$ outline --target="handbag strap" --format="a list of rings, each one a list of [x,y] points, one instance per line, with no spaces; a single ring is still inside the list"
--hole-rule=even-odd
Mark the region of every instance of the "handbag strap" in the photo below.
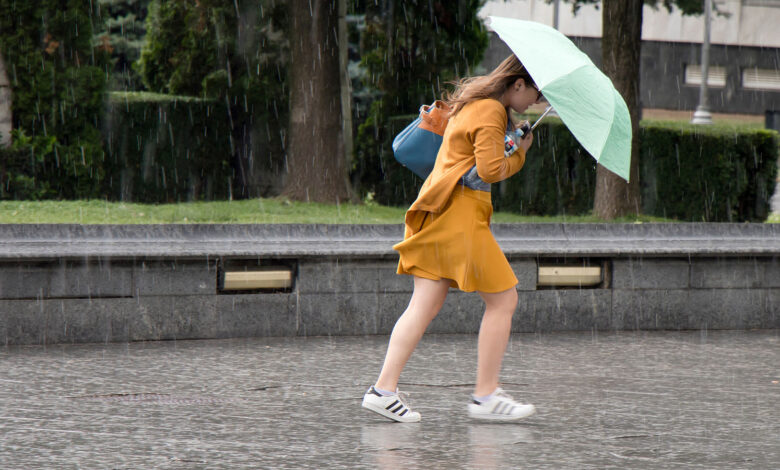
[[[444,101],[436,100],[432,105],[422,105],[420,109],[420,121],[419,128],[430,131],[439,135],[443,135],[447,125],[450,111],[451,109]]]

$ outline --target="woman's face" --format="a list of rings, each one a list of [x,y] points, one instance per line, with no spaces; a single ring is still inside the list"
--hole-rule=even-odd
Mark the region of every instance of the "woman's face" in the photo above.
[[[502,100],[504,105],[512,108],[515,112],[520,113],[525,112],[527,108],[541,99],[541,93],[531,84],[525,82],[522,78],[516,80],[505,92]]]

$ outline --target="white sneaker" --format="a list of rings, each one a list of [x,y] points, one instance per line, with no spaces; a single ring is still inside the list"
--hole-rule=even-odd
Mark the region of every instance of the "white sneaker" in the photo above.
[[[469,416],[474,419],[498,421],[511,421],[518,420],[535,414],[535,407],[530,404],[524,404],[517,402],[500,388],[497,388],[490,400],[480,403],[475,400],[468,407]]]
[[[362,407],[375,412],[385,417],[398,422],[418,422],[422,419],[420,413],[412,411],[406,402],[406,398],[398,390],[392,395],[384,396],[374,389],[372,385],[365,394],[362,403]]]

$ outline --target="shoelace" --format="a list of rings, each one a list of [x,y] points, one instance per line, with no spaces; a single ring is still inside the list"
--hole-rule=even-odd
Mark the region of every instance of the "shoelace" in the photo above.
[[[408,403],[408,394],[397,389],[396,388],[396,393],[400,402],[408,409],[412,409],[411,408]]]
[[[514,401],[512,397],[507,393],[503,390],[502,390],[495,392],[495,396],[505,398]]]
[[[501,390],[497,392],[496,391],[495,396],[509,400],[519,405],[521,404],[521,403],[517,401],[503,390]]]

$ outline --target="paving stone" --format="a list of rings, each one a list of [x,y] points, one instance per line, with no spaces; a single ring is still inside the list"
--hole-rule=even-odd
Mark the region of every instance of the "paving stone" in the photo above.
[[[2,340],[5,344],[43,344],[95,342],[119,342],[128,340],[128,312],[134,310],[136,302],[128,297],[121,299],[54,299],[38,301],[16,300],[8,300],[0,301],[0,320]]]
[[[325,294],[300,294],[298,301],[299,305],[299,321],[298,334],[304,336],[377,334],[381,323],[379,309],[380,293],[342,293],[341,295]]]
[[[520,293],[518,309],[513,320],[513,331],[520,332],[575,331],[606,330],[613,328],[610,321],[611,303],[611,291],[607,289],[578,289],[548,289],[525,293]]]
[[[613,323],[616,329],[666,329],[670,330],[683,329],[734,329],[771,327],[770,316],[766,290],[709,289],[705,290],[615,290],[613,298]]]
[[[411,277],[396,275],[397,261],[352,260],[327,259],[322,261],[304,260],[299,264],[298,281],[298,290],[302,293],[345,292],[350,293],[411,291]]]
[[[149,296],[136,299],[136,312],[128,316],[130,341],[149,340],[165,340],[215,338],[219,337],[220,329],[216,305],[217,296],[193,295],[191,296]]]
[[[756,258],[739,259],[729,258],[692,260],[691,268],[691,288],[735,288],[739,289],[754,288],[780,287],[780,265],[776,257],[768,258]]]
[[[689,287],[690,267],[688,260],[670,259],[657,259],[629,258],[627,259],[613,259],[612,264],[612,287],[616,289],[680,289]]]
[[[485,308],[485,304],[476,292],[468,293],[458,291],[454,289],[451,289],[440,312],[437,316],[431,323],[427,331],[430,333],[445,333],[449,334],[458,333],[469,333],[478,332]]]
[[[538,265],[536,259],[515,259],[509,258],[510,264],[518,280],[517,289],[521,291],[531,291],[536,290],[538,279]]]
[[[140,262],[134,266],[133,274],[134,282],[133,296],[154,296],[159,295],[163,296],[216,294],[217,284],[217,272],[215,260],[205,260],[199,261],[179,261],[173,260]]]
[[[296,295],[288,293],[263,293],[259,294],[221,295],[217,297],[217,320],[218,336],[223,338],[236,337],[295,336],[297,332],[297,314]]]
[[[113,264],[109,262],[102,263],[81,263],[61,260],[48,262],[15,264],[7,263],[0,264],[0,299],[25,299],[124,297],[130,297],[132,290],[132,267],[129,263]]]

